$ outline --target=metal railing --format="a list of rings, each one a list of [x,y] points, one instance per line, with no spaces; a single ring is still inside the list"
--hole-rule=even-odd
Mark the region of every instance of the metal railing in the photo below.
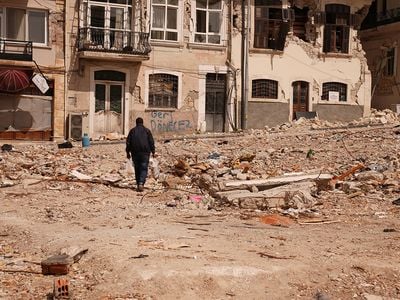
[[[147,55],[151,50],[149,42],[149,34],[142,32],[135,32],[123,30],[96,28],[87,27],[79,29],[78,42],[78,49],[81,51],[93,51],[106,52],[123,53],[137,55]]]
[[[32,41],[24,41],[9,39],[4,39],[0,38],[0,59],[15,60],[28,61],[32,61],[33,57],[32,50],[33,50]]]

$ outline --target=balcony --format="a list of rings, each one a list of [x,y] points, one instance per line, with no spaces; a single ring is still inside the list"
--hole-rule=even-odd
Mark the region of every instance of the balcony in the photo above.
[[[80,57],[91,59],[111,60],[130,61],[141,61],[149,59],[148,53],[149,54],[151,50],[149,42],[149,35],[148,33],[109,29],[99,28],[92,28],[82,28],[79,30],[78,45],[78,49],[80,52]]]
[[[0,59],[10,60],[25,61],[32,61],[32,42],[30,41],[23,41],[7,39],[1,39],[0,37]]]

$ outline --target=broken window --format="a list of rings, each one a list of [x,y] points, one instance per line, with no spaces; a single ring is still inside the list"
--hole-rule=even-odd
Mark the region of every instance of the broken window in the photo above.
[[[222,14],[222,2],[219,0],[196,0],[196,21],[194,41],[200,43],[221,44],[221,36]]]
[[[347,85],[342,83],[336,82],[325,82],[327,83],[323,83],[322,90],[322,95],[321,100],[334,101],[347,101]]]
[[[278,97],[278,82],[273,80],[262,79],[252,80],[252,98],[262,98],[277,99]]]
[[[282,51],[284,47],[286,36],[289,31],[290,25],[290,16],[293,14],[291,10],[286,9],[282,9],[282,5],[281,1],[265,0],[255,0],[255,23],[254,46],[256,48],[273,49]]]
[[[152,26],[151,33],[151,39],[159,40],[176,41],[178,40],[178,4],[178,0],[152,0],[152,18],[151,22]]]
[[[348,53],[349,49],[350,20],[351,19],[350,10],[350,6],[339,4],[329,4],[325,6],[326,14],[326,19],[324,31],[324,40],[323,51],[326,53],[330,52],[341,53]]]
[[[386,62],[385,73],[383,73],[387,76],[394,76],[395,74],[395,48],[390,48],[392,49],[387,50],[386,55]]]
[[[153,74],[149,75],[149,107],[154,108],[177,108],[178,98],[178,76],[167,74],[161,73],[159,74]]]
[[[308,21],[308,14],[309,8],[305,7],[302,9],[295,7],[294,8],[294,15],[295,15],[293,23],[293,35],[305,41],[308,41],[306,37],[306,25]]]

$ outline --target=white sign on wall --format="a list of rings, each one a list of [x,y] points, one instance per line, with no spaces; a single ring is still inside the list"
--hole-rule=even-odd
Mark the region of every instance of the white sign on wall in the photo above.
[[[335,91],[329,91],[328,98],[329,101],[339,101],[339,92]]]
[[[40,91],[44,94],[49,90],[49,86],[46,79],[40,74],[38,73],[33,76],[32,81]]]

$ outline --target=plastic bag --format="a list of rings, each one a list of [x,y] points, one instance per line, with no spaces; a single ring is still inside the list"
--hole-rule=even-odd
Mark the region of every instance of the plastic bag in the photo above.
[[[128,175],[133,175],[134,173],[134,169],[132,163],[133,162],[129,159],[128,158],[125,164],[125,170]]]
[[[153,157],[150,157],[150,163],[149,161],[151,171],[154,179],[158,179],[158,178],[160,174],[159,163],[157,159]]]

